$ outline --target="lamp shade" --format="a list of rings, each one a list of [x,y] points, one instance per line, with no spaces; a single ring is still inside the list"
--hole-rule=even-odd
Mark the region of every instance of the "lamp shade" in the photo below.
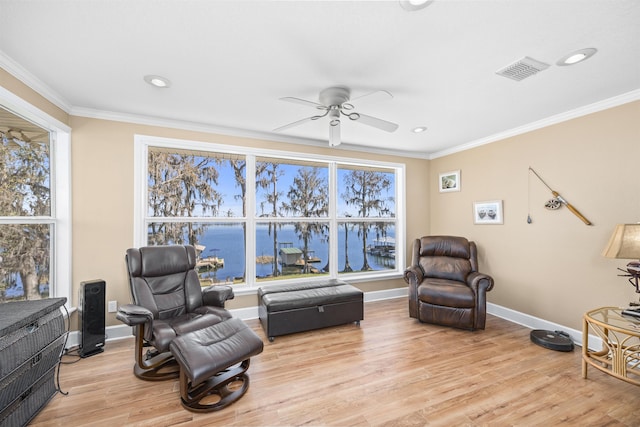
[[[611,237],[607,246],[603,252],[602,255],[609,258],[628,259],[640,259],[640,223],[638,224],[618,224],[615,229]]]

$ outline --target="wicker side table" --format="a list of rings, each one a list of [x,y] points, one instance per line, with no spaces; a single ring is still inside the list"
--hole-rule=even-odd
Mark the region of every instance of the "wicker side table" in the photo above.
[[[590,365],[610,375],[635,385],[640,385],[640,320],[627,316],[622,316],[622,309],[613,307],[602,307],[585,313],[583,317],[582,377],[587,379],[587,369]],[[589,338],[589,331],[593,331],[602,341],[602,350],[589,350],[588,344]]]

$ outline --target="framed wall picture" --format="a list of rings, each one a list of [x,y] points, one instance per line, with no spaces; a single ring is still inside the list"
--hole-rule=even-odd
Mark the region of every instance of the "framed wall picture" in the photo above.
[[[439,192],[447,192],[460,191],[461,182],[460,179],[460,170],[456,170],[439,174]]]
[[[503,224],[503,204],[502,200],[495,200],[493,201],[488,201],[474,202],[473,206],[474,224]]]

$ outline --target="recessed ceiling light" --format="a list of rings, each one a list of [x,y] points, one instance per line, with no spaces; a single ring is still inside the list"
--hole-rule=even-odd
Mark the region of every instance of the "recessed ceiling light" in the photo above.
[[[565,56],[557,62],[557,65],[562,66],[574,65],[587,59],[594,55],[598,51],[594,48],[585,48],[587,49],[582,49],[571,53]]]
[[[159,88],[167,88],[171,86],[171,82],[167,79],[161,76],[153,75],[146,75],[145,77],[144,75],[144,80],[151,85],[152,85]]]
[[[421,133],[427,130],[427,127],[423,126],[421,126],[412,129],[412,132],[417,133]]]
[[[416,11],[425,8],[430,5],[433,1],[434,0],[400,0],[399,2],[402,8],[408,11]]]

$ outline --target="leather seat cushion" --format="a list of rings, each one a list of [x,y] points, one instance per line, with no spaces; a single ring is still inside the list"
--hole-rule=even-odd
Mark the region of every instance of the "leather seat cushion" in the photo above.
[[[194,310],[194,314],[195,313],[203,315],[206,314],[210,314],[218,317],[219,322],[229,319],[232,317],[231,313],[223,307],[213,306],[201,306]]]
[[[426,278],[418,288],[418,300],[435,305],[465,308],[473,308],[475,305],[475,296],[473,290],[464,283],[445,279]]]
[[[153,320],[153,340],[152,344],[159,352],[164,352],[169,350],[169,345],[173,339],[179,336],[217,324],[229,318],[229,316],[224,316],[213,313],[200,314],[196,313],[191,313],[164,320]]]

